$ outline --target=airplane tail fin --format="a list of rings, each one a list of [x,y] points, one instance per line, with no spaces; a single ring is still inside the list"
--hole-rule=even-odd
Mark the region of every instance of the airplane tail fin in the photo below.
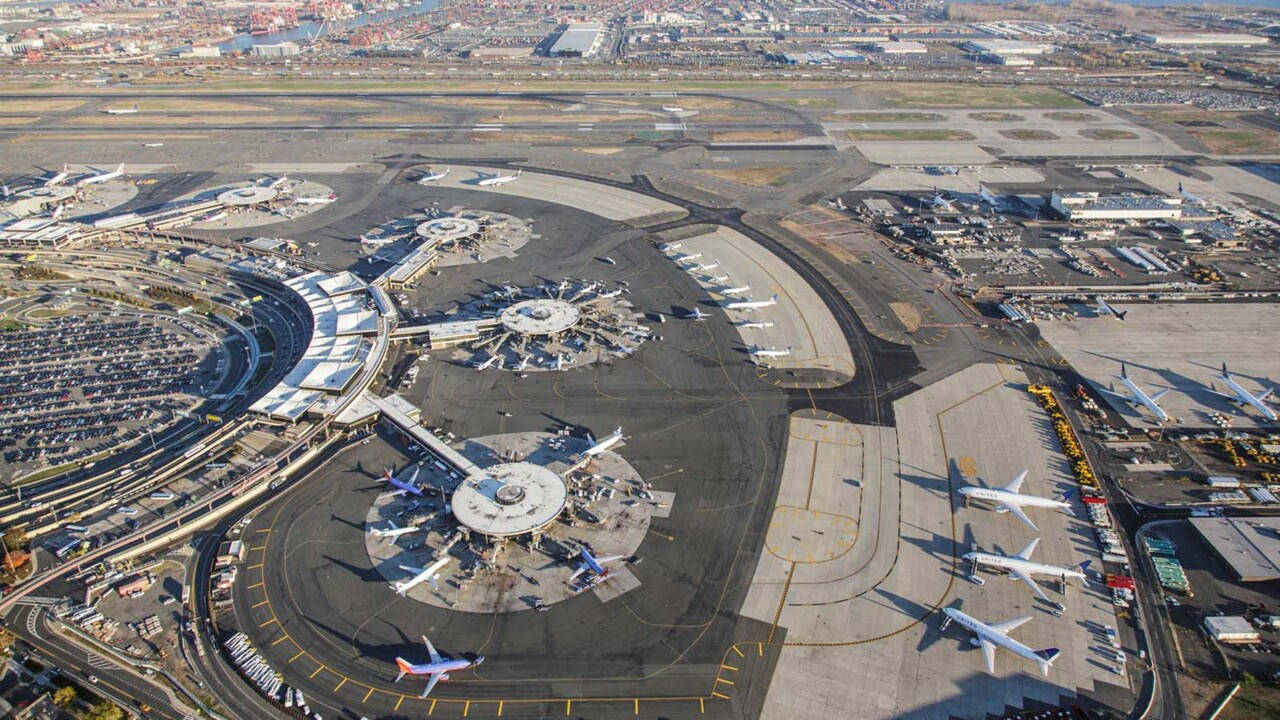
[[[398,668],[398,673],[395,679],[395,682],[399,682],[404,676],[412,670],[412,666],[407,661],[397,656],[395,660]]]
[[[1224,361],[1222,364],[1222,372],[1221,377],[1226,378],[1230,377],[1226,362]]]
[[[1126,378],[1128,377],[1127,372],[1127,368],[1126,363],[1122,362],[1121,376],[1122,378]]]
[[[1128,311],[1121,311],[1113,309],[1113,314],[1121,321],[1125,320]]]
[[[1038,663],[1042,673],[1047,676],[1049,669],[1061,652],[1058,648],[1047,648],[1047,649],[1035,651],[1035,655],[1039,658]]]
[[[1060,502],[1067,502],[1073,497],[1075,493],[1075,489],[1069,489],[1060,494]]]
[[[1092,561],[1087,559],[1073,567],[1079,571],[1083,572],[1088,568]]]

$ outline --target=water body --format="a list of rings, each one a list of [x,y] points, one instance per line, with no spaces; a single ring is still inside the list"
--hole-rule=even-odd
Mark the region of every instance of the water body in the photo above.
[[[261,35],[239,34],[232,39],[216,45],[223,53],[235,53],[249,48],[253,45],[303,41],[313,37],[320,28],[321,21],[304,21],[298,27]],[[399,9],[376,13],[361,13],[347,18],[326,23],[325,33],[336,30],[348,30],[375,22],[379,22],[422,14],[437,7],[437,0],[420,0],[415,4],[410,4]]]
[[[1280,8],[1280,0],[1221,0],[1217,2],[1205,2],[1201,0],[1114,0],[1119,3],[1137,6],[1150,7],[1166,6],[1173,7],[1190,7],[1211,6],[1220,8],[1234,6],[1243,7]],[[1014,0],[955,0],[956,2],[969,3],[1011,2]]]

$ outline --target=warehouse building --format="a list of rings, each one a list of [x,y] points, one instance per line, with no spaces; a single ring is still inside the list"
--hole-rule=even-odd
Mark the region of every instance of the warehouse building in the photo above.
[[[1050,200],[1051,207],[1067,220],[1127,220],[1172,219],[1181,217],[1183,211],[1180,198],[1153,196],[1103,196],[1095,192],[1062,193],[1055,191]]]
[[[1242,582],[1262,582],[1280,579],[1280,517],[1232,518],[1222,517],[1190,518],[1191,524],[1224,563],[1229,566]]]
[[[1211,45],[1240,46],[1267,45],[1269,41],[1267,37],[1241,33],[1189,33],[1185,34],[1140,34],[1135,37],[1140,41],[1159,46],[1207,46]]]
[[[548,55],[555,57],[590,57],[598,53],[604,37],[603,25],[597,22],[569,24],[548,50]]]

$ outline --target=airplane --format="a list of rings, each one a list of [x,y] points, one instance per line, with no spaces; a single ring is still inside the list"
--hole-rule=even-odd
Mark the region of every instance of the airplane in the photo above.
[[[564,370],[567,366],[571,366],[575,363],[572,358],[566,358],[566,356],[557,352],[555,360],[555,368],[557,371]]]
[[[275,179],[266,186],[269,188],[275,188],[279,186],[288,181],[287,175],[283,175]]]
[[[135,103],[131,108],[108,108],[102,109],[99,111],[111,115],[115,115],[134,114],[139,112],[138,104]]]
[[[726,282],[731,277],[727,274],[712,276],[708,278],[709,282],[716,284]]]
[[[1185,190],[1182,183],[1179,181],[1178,190],[1179,194],[1183,201],[1194,204],[1198,204],[1202,201],[1201,197]]]
[[[662,245],[661,250],[665,252],[669,251],[673,251],[678,249],[682,246],[682,242],[670,242]]]
[[[607,264],[613,265],[617,264],[613,257],[605,256],[600,259]]]
[[[420,465],[415,465],[412,473],[410,477],[407,481],[402,481],[395,477],[390,469],[384,469],[384,475],[383,480],[398,489],[386,493],[391,496],[400,496],[407,493],[416,496],[422,496],[422,490],[416,483],[421,467]]]
[[[733,310],[743,310],[753,312],[761,308],[772,306],[778,304],[778,294],[775,293],[769,300],[761,301],[755,301],[750,298],[740,301],[729,302],[724,306],[728,309]]]
[[[749,349],[750,355],[757,358],[786,357],[790,355],[793,347],[789,346],[784,350],[779,350],[771,347],[767,349],[759,346],[755,346]]]
[[[702,312],[700,308],[696,308],[691,312],[686,314],[686,319],[691,319],[697,321],[703,321],[710,317],[710,315]]]
[[[368,534],[380,539],[391,539],[394,543],[400,536],[417,531],[419,528],[414,525],[403,527],[397,527],[393,521],[388,520],[388,527],[384,529],[371,527]]]
[[[476,371],[482,371],[492,366],[496,363],[499,363],[501,356],[497,355],[491,355],[485,360],[475,365]]]
[[[750,290],[750,285],[743,285],[743,286],[721,289],[721,294],[728,296],[741,294]]]
[[[493,176],[484,178],[478,181],[477,185],[481,187],[495,186],[504,184],[515,181],[521,176],[522,168],[515,175]]]
[[[214,222],[228,217],[228,211],[218,211],[199,218],[199,222]]]
[[[336,194],[331,193],[329,197],[299,197],[295,199],[295,203],[306,205],[325,205],[333,202],[336,198]]]
[[[598,294],[597,297],[599,299],[606,299],[618,296],[622,293],[622,288],[616,288],[616,289]]]
[[[1125,401],[1136,408],[1140,406],[1146,408],[1161,422],[1166,422],[1170,420],[1170,416],[1159,406],[1158,400],[1170,391],[1166,389],[1153,395],[1149,395],[1139,387],[1128,377],[1126,365],[1122,363],[1121,381],[1129,391],[1125,393],[1118,393],[1105,389],[1101,389],[1103,393],[1107,394]]]
[[[442,180],[447,176],[451,169],[446,169],[442,172],[438,173],[425,173],[415,181],[418,184],[423,185]]]
[[[675,259],[678,262],[691,262],[698,259],[702,258],[702,253],[696,253],[683,255]]]
[[[531,355],[524,355],[521,359],[517,368],[517,372],[522,372],[526,369],[529,362],[531,358]]]
[[[663,105],[661,109],[665,112],[672,113],[680,113],[684,112],[684,108],[677,106],[667,106]]]
[[[951,211],[954,209],[953,205],[954,201],[943,194],[938,192],[935,187],[935,194],[932,200],[933,207],[942,209],[946,211]]]
[[[60,203],[50,214],[50,219],[55,221],[59,219],[65,210],[66,206]]]
[[[608,556],[597,558],[586,548],[582,546],[578,555],[581,561],[567,582],[571,583],[581,575],[585,573],[590,573],[592,578],[599,582],[607,578],[610,572],[603,564],[623,559],[627,556],[621,555]]]
[[[1117,319],[1123,321],[1128,311],[1118,311],[1108,304],[1101,296],[1096,296],[1097,303],[1095,307],[1098,315],[1104,315],[1109,314],[1113,316]]]
[[[1009,637],[1008,633],[1033,619],[1029,616],[998,623],[989,624],[978,620],[956,608],[942,608],[946,617],[940,629],[944,631],[954,621],[974,633],[976,637],[970,640],[971,644],[981,648],[988,672],[994,675],[995,653],[996,647],[1002,647],[1037,663],[1043,675],[1047,677],[1050,666],[1061,653],[1058,648],[1049,648],[1042,650],[1033,650],[1022,643]]]
[[[1039,538],[1035,538],[1015,556],[974,551],[964,554],[962,558],[973,563],[975,568],[981,566],[1000,568],[1008,571],[1010,579],[1023,580],[1040,599],[1050,601],[1034,579],[1034,575],[1041,574],[1054,576],[1065,582],[1067,578],[1081,579],[1087,586],[1087,577],[1085,572],[1091,561],[1086,560],[1075,566],[1066,568],[1033,561],[1029,558],[1039,542]]]
[[[1265,404],[1266,399],[1274,392],[1274,388],[1268,389],[1260,395],[1255,395],[1237,383],[1228,371],[1225,361],[1222,366],[1222,373],[1218,378],[1224,382],[1234,395],[1220,393],[1215,390],[1211,391],[1241,406],[1247,405],[1257,410],[1270,421],[1277,421],[1277,413]]]
[[[399,682],[405,675],[428,675],[429,679],[421,697],[425,698],[432,691],[439,680],[448,680],[448,672],[470,669],[478,666],[485,660],[484,656],[476,656],[474,660],[460,659],[444,660],[424,634],[422,639],[427,649],[430,659],[428,663],[412,664],[400,657],[396,658],[398,672],[395,682]]]
[[[980,183],[979,186],[979,196],[982,201],[992,206],[1000,206],[999,199],[995,196]]]
[[[719,267],[719,261],[712,261],[711,263],[698,265],[697,268],[699,270],[705,272],[715,269]]]
[[[0,191],[3,195],[3,199],[7,199],[13,194],[6,183],[0,186]]]
[[[381,247],[395,241],[395,238],[389,237],[370,238],[362,234],[358,237],[362,245],[366,245],[372,247]]]
[[[125,172],[125,168],[123,162],[113,171],[99,174],[80,180],[75,185],[82,186],[103,183],[114,179],[123,176]]]
[[[588,457],[595,457],[605,452],[614,445],[623,440],[622,427],[618,426],[613,433],[598,441],[595,440],[592,436],[588,435],[588,439],[592,444],[583,454]]]
[[[741,322],[737,324],[737,327],[745,329],[765,329],[774,327],[774,323],[770,321],[765,322]]]
[[[400,569],[414,574],[410,578],[404,581],[396,582],[390,586],[398,595],[405,596],[409,590],[425,581],[438,591],[438,585],[434,577],[451,561],[451,556],[445,555],[425,568],[403,565],[399,565]]]
[[[63,169],[55,174],[55,175],[44,181],[43,187],[52,187],[60,184],[68,177],[69,173],[68,166],[64,163]]]
[[[1070,490],[1064,493],[1061,500],[1030,495],[1020,494],[1019,490],[1026,478],[1028,472],[1024,469],[1008,484],[1000,488],[988,488],[977,486],[963,486],[958,492],[968,500],[973,499],[985,500],[994,503],[998,513],[1011,513],[1031,528],[1038,531],[1036,526],[1023,511],[1023,507],[1055,507],[1070,510]]]

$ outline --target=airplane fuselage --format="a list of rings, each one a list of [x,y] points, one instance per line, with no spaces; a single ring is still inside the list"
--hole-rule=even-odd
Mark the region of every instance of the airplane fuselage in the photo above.
[[[982,500],[998,504],[1005,504],[1026,507],[1070,508],[1069,502],[1036,496],[1010,492],[1006,490],[973,486],[966,486],[959,489],[959,493],[966,498]]]
[[[1060,567],[1015,557],[1011,557],[989,553],[975,551],[964,554],[963,559],[981,566],[994,567],[1011,571],[1018,571],[1028,575],[1046,575],[1055,577],[1087,580],[1086,574],[1073,569]]]
[[[1239,384],[1228,373],[1220,376],[1220,378],[1234,394],[1237,403],[1252,407],[1269,420],[1274,421],[1278,418],[1277,413],[1265,404],[1264,400],[1259,398]]]

